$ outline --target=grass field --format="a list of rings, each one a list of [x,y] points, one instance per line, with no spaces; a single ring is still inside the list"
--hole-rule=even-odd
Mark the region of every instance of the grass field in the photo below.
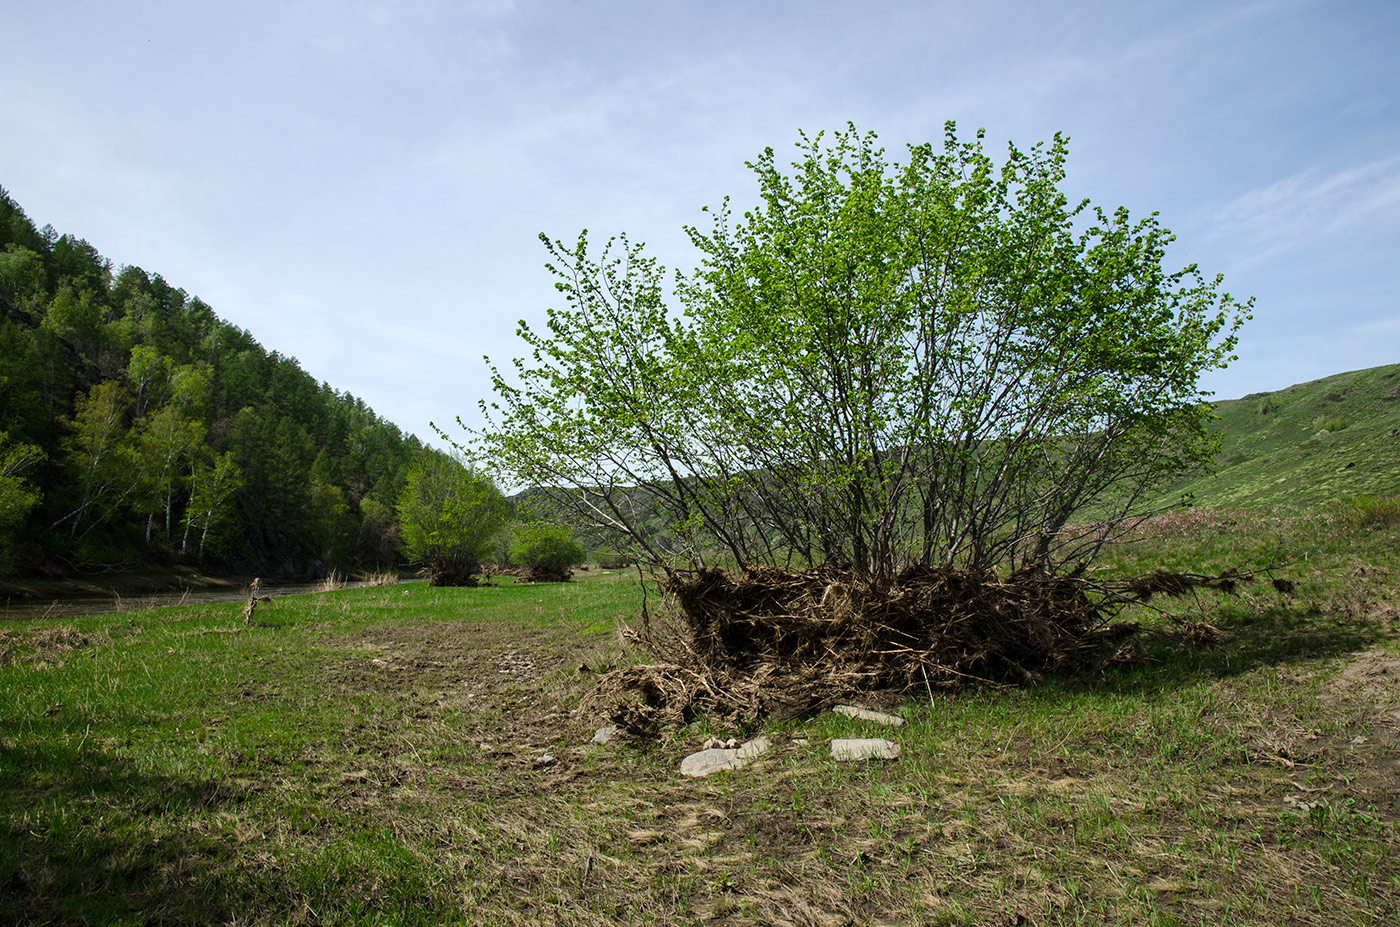
[[[1400,520],[1368,509],[1274,512],[1211,511],[1157,518],[1102,561],[1106,571],[1135,572],[1159,566],[1205,570],[1285,558],[1296,589],[1287,597],[1265,583],[1137,614],[1147,624],[1141,661],[1035,687],[926,694],[899,707],[908,724],[895,730],[832,715],[765,728],[776,748],[751,767],[698,781],[679,777],[678,762],[716,732],[701,722],[646,745],[589,743],[598,721],[575,711],[599,674],[636,657],[620,645],[617,627],[637,614],[641,591],[627,574],[586,574],[570,585],[441,590],[413,584],[283,598],[261,604],[250,627],[236,604],[0,625],[0,923],[451,924],[1392,924],[1400,922],[1400,553]],[[888,736],[903,746],[896,762],[837,765],[826,756],[831,737]],[[1162,633],[1181,615],[1209,621],[1225,633],[1221,647],[1189,650]]]

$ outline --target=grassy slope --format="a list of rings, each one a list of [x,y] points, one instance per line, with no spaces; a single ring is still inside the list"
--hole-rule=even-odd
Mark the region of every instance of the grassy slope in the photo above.
[[[1217,408],[1225,440],[1215,473],[1174,486],[1162,501],[1175,501],[1182,492],[1191,492],[1196,506],[1212,508],[1257,505],[1332,503],[1360,493],[1379,497],[1400,495],[1400,364],[1345,373],[1281,390],[1218,403]]]
[[[932,693],[900,708],[909,723],[895,730],[830,715],[765,729],[776,748],[753,767],[695,782],[678,776],[678,762],[714,732],[701,723],[642,747],[589,744],[596,720],[575,711],[599,672],[631,658],[614,630],[640,607],[636,583],[614,573],[563,586],[504,585],[484,589],[374,588],[272,600],[245,626],[238,606],[211,605],[74,620],[15,622],[0,629],[0,923],[479,924],[1373,924],[1400,918],[1400,770],[1396,770],[1400,526],[1360,527],[1353,516],[1269,514],[1208,524],[1167,516],[1109,555],[1107,568],[1131,570],[1162,561],[1212,569],[1284,548],[1297,554],[1294,597],[1251,586],[1235,598],[1172,605],[1203,610],[1229,637],[1220,650],[1182,650],[1166,636],[1145,636],[1146,660],[1031,688]],[[826,753],[831,737],[888,736],[904,748],[897,763],[835,764]],[[1168,629],[1172,615],[1147,612],[1142,619]]]

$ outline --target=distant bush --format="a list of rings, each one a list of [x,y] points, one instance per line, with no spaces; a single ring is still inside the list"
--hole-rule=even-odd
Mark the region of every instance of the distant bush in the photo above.
[[[631,566],[634,559],[624,552],[607,549],[594,550],[591,560],[603,569],[621,569]]]
[[[1342,430],[1347,427],[1347,421],[1343,418],[1337,418],[1320,415],[1313,420],[1311,430],[1315,433],[1323,431],[1334,433]]]
[[[509,504],[488,476],[473,469],[462,459],[438,453],[428,453],[409,469],[397,508],[402,527],[403,548],[409,557],[423,564],[432,586],[475,586],[474,574],[481,572],[481,560],[489,553],[494,538],[504,525],[508,514]]]
[[[1391,497],[1379,498],[1368,495],[1357,495],[1350,500],[1350,507],[1357,513],[1361,526],[1371,528],[1383,528],[1400,527],[1400,499]]]
[[[546,523],[533,523],[515,526],[511,546],[511,559],[513,563],[525,567],[524,579],[528,581],[567,581],[571,576],[571,566],[582,561],[585,555],[582,545],[575,540],[571,531],[563,526]]]

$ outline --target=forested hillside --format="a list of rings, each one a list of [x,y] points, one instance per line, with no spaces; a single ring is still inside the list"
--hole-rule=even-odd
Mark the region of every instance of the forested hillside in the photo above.
[[[394,562],[398,554],[398,527],[393,509],[410,461],[429,450],[358,400],[310,377],[294,359],[263,348],[250,333],[224,321],[205,303],[136,266],[117,267],[83,239],[36,226],[0,187],[0,573],[55,574],[96,566],[183,563],[290,577]]]

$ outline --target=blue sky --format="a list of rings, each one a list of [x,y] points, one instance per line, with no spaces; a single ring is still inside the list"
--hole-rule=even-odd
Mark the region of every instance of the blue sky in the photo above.
[[[1234,365],[1207,383],[1223,399],[1400,359],[1400,2],[877,2],[522,0],[379,0],[248,2],[4,0],[5,55],[0,56],[0,182],[36,221],[85,238],[117,264],[137,264],[210,303],[219,314],[425,440],[429,422],[476,421],[476,401],[490,391],[482,354],[504,361],[518,352],[516,320],[539,322],[556,299],[537,235],[628,234],[673,266],[692,260],[680,227],[729,194],[741,207],[755,197],[744,163],[768,145],[789,150],[799,131],[855,125],[878,133],[889,149],[940,138],[944,120],[955,119],[966,136],[984,126],[995,155],[1009,139],[1024,147],[1062,131],[1071,136],[1068,193],[1140,215],[1156,209],[1179,237],[1168,259],[1224,274],[1233,295],[1258,299]]]

